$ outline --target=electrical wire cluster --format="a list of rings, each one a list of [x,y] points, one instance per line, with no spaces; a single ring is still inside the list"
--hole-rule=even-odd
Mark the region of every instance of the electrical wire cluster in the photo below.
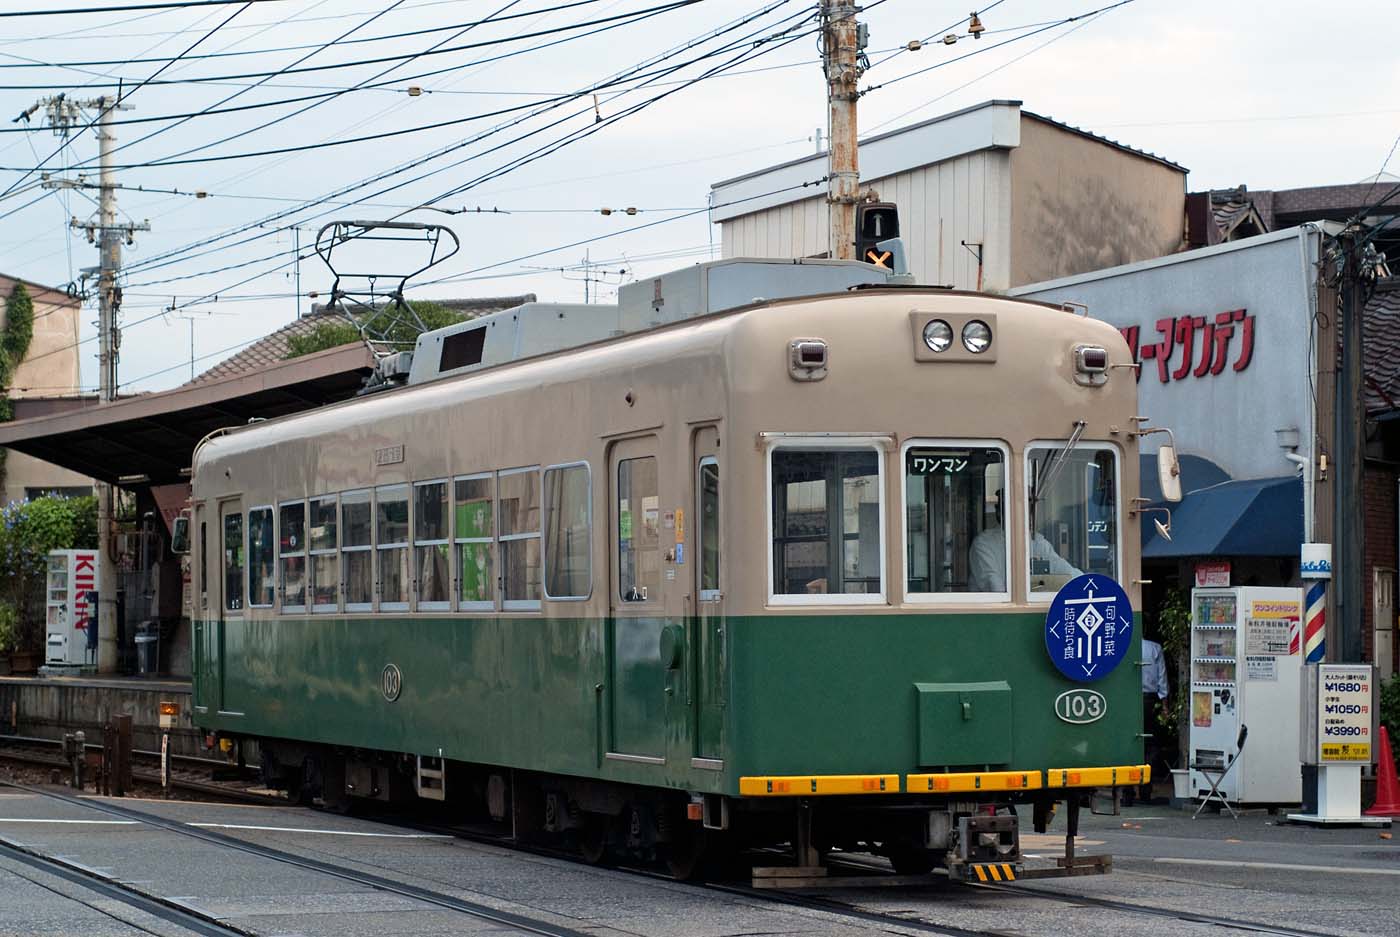
[[[584,142],[708,80],[797,67],[820,67],[805,45],[798,61],[772,61],[795,44],[820,36],[819,8],[810,0],[771,0],[594,80],[552,91],[461,89],[453,85],[502,68],[514,75],[543,74],[561,46],[606,43],[616,64],[638,26],[701,18],[706,0],[559,0],[531,6],[529,0],[500,0],[490,11],[462,15],[463,4],[432,0],[398,0],[354,13],[324,11],[325,0],[192,0],[177,2],[93,4],[61,10],[4,11],[0,18],[51,15],[110,19],[28,40],[95,34],[159,39],[151,47],[120,59],[75,54],[57,60],[36,59],[24,39],[0,40],[0,76],[27,75],[41,68],[71,73],[86,82],[78,93],[120,102],[163,88],[162,104],[176,92],[229,88],[205,105],[108,116],[112,129],[142,128],[142,133],[120,139],[108,168],[122,172],[118,189],[186,204],[207,199],[279,202],[274,210],[127,261],[121,284],[127,299],[165,295],[175,285],[233,273],[219,288],[173,296],[155,311],[123,323],[127,330],[218,300],[253,302],[296,295],[250,286],[315,256],[284,240],[355,208],[389,212],[389,221],[420,211],[451,215],[591,212],[608,219],[605,232],[495,261],[486,260],[409,288],[536,274],[537,270],[511,270],[525,261],[699,216],[714,208],[470,207],[474,191]],[[47,173],[70,172],[63,194],[87,198],[99,188],[92,142],[99,111],[90,109],[49,154],[18,163],[10,139],[34,140],[40,128],[26,114],[0,129],[0,221],[19,214],[54,194]],[[978,19],[1006,1],[996,0],[926,38],[876,53],[872,71],[931,42],[966,25],[972,38],[1006,33],[1009,37],[872,84],[861,91],[864,96],[1023,39],[1086,21],[1134,1],[1127,0],[1060,20],[986,30]],[[410,99],[439,93],[524,98],[412,123],[375,127]],[[396,102],[321,139],[304,139],[309,114],[341,100],[362,100],[368,91]],[[309,191],[300,197],[237,191],[237,184],[290,162],[305,167]],[[234,164],[237,176],[197,186],[157,182],[170,170]],[[362,176],[337,185],[314,187],[318,160],[365,166]],[[278,40],[289,23],[337,22],[330,38],[317,42]],[[163,26],[179,10],[202,17],[177,28],[118,34],[123,23]],[[446,6],[431,25],[411,29],[398,18],[409,10]],[[264,23],[238,22],[250,8],[275,9],[278,19]],[[0,84],[0,91],[60,90],[46,84]],[[253,30],[253,35],[216,49],[210,39]],[[665,216],[620,228],[616,219],[642,213]],[[162,137],[178,127],[189,143],[161,147]],[[446,134],[452,138],[428,147],[414,141]],[[232,120],[254,117],[254,123],[233,130]],[[162,370],[125,381],[127,385],[160,375]],[[866,13],[889,1],[873,0]]]

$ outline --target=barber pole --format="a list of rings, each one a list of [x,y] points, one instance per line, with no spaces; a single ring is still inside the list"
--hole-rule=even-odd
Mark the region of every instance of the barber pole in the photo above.
[[[1326,595],[1326,580],[1318,580],[1310,586],[1307,593],[1304,632],[1304,658],[1306,663],[1318,663],[1323,660],[1325,653]]]
[[[1326,611],[1327,582],[1332,576],[1331,544],[1322,543],[1302,543],[1300,554],[1300,576],[1305,580],[1312,580],[1306,595],[1306,607],[1303,631],[1303,646],[1304,662],[1310,664],[1323,662],[1325,655]],[[1297,648],[1291,648],[1290,652],[1296,652]]]

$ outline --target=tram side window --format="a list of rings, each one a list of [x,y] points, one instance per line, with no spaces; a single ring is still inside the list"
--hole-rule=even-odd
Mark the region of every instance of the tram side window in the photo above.
[[[501,590],[503,609],[525,609],[538,607],[541,593],[540,526],[540,471],[536,468],[498,472],[497,484]]]
[[[618,461],[617,503],[619,595],[623,601],[640,602],[660,597],[659,498],[657,459],[651,456]]]
[[[450,547],[448,543],[448,483],[444,481],[417,483],[414,487],[414,539],[417,608],[426,610],[450,608]]]
[[[381,610],[400,611],[408,609],[409,573],[409,489],[407,485],[381,486],[376,491],[377,544],[379,588],[379,606]]]
[[[1080,447],[1065,453],[1062,445],[1050,444],[1027,449],[1027,469],[1030,545],[1028,568],[1031,592],[1056,592],[1066,581],[1085,572],[1118,577],[1117,456],[1108,448]]]
[[[373,517],[369,490],[343,493],[340,500],[344,592],[347,611],[366,611],[372,609],[374,577],[373,573],[372,524]]]
[[[545,594],[551,598],[586,598],[591,590],[591,498],[589,470],[586,464],[577,464],[546,469],[543,476],[545,513],[544,536],[544,557],[546,565]]]
[[[243,574],[244,570],[243,517],[238,513],[223,515],[224,587],[225,609],[229,611],[240,611],[243,607]]]
[[[251,509],[248,513],[248,547],[249,603],[250,607],[272,607],[275,596],[275,566],[273,512],[272,507]]]
[[[279,512],[279,551],[282,575],[282,606],[284,611],[304,611],[306,604],[306,558],[305,517],[306,506],[304,501],[281,505]]]
[[[701,598],[705,599],[716,595],[720,589],[719,568],[719,464],[713,459],[704,459],[699,467],[700,493],[699,548]]]
[[[495,596],[493,477],[489,475],[457,478],[454,483],[454,535],[457,553],[457,597],[459,608],[473,610],[494,610]]]
[[[1007,542],[1003,518],[1006,458],[1000,447],[945,446],[915,446],[906,450],[904,459],[906,504],[906,588],[909,594],[1007,594]]]
[[[835,450],[777,449],[772,453],[773,587],[777,595],[882,594],[880,454],[874,450],[852,448]]]
[[[340,575],[338,567],[338,544],[337,503],[334,497],[311,500],[310,505],[309,548],[311,563],[311,595],[314,611],[323,612],[337,610]]]
[[[200,590],[201,610],[208,610],[208,570],[207,551],[208,541],[207,522],[201,520],[199,527],[199,557],[198,578]]]

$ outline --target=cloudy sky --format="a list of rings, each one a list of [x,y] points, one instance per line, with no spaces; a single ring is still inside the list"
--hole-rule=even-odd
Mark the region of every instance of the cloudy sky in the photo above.
[[[461,240],[461,253],[410,283],[410,298],[533,293],[552,301],[584,300],[583,256],[598,263],[589,295],[610,301],[618,283],[706,259],[719,236],[703,212],[712,182],[814,151],[815,129],[825,126],[824,88],[807,0],[691,0],[295,0],[52,16],[64,7],[139,6],[146,0],[3,0],[0,12],[46,11],[0,20],[0,272],[60,286],[96,264],[96,252],[66,221],[91,215],[95,190],[44,190],[34,169],[95,183],[97,147],[89,110],[77,115],[69,143],[51,133],[42,107],[26,122],[8,122],[42,98],[63,92],[82,101],[121,88],[128,106],[115,128],[121,214],[152,225],[128,250],[120,376],[124,392],[162,389],[188,379],[191,318],[199,371],[297,315],[297,268],[303,293],[328,291],[332,276],[309,248],[319,226],[336,219],[399,218],[448,224]],[[879,0],[860,16],[870,27],[868,87],[918,72],[860,99],[861,133],[885,131],[992,98],[1022,99],[1026,108],[1162,155],[1189,168],[1191,190],[1244,184],[1262,189],[1355,182],[1379,171],[1400,131],[1400,58],[1362,52],[1355,36],[1400,34],[1400,4],[1337,2],[1325,8],[1290,0],[1134,0],[1092,16],[1112,0],[1004,0],[984,8],[982,39],[965,36],[967,6],[926,0]],[[378,251],[374,259],[386,273],[417,267],[425,244]],[[85,391],[96,381],[95,341],[80,346]],[[85,310],[83,338],[92,336],[95,310]],[[598,213],[604,208],[639,208],[636,216]],[[927,43],[920,51],[897,51],[914,38]],[[936,40],[948,32],[965,33],[951,46]]]

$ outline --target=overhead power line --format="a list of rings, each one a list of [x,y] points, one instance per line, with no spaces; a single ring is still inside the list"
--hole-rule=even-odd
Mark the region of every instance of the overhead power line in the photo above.
[[[382,35],[338,40],[341,46],[416,37],[441,32],[445,32],[489,22],[502,22],[520,18],[526,18],[597,3],[603,0],[576,0],[571,2],[493,18],[424,28]],[[0,63],[0,69],[64,68],[69,69],[86,66],[109,65],[130,65],[169,61],[169,57],[150,57],[126,58],[56,62],[43,62],[35,60],[13,63]],[[288,46],[215,52],[186,56],[184,61],[197,61],[231,57],[264,55],[319,48],[317,43]]]
[[[185,255],[184,260],[192,259],[210,251],[194,254],[190,252],[240,235],[315,207],[329,199],[336,199],[415,169],[519,124],[528,119],[562,106],[562,101],[539,106],[535,111],[461,141],[449,144],[429,153],[334,190],[316,199],[309,200],[300,206],[286,209],[181,247],[168,250],[132,265],[133,268],[149,269],[167,264],[171,258]],[[684,49],[693,48],[741,27],[785,5],[790,0],[775,0],[766,6],[734,21],[642,61],[576,93],[575,98],[585,97],[607,84],[635,77],[658,62],[669,62]],[[453,168],[477,156],[470,156],[377,190],[355,201],[366,201]],[[263,232],[216,249],[228,249],[268,236],[270,232]],[[734,41],[745,42],[751,35]]]
[[[84,14],[138,11],[153,11],[173,9],[189,9],[202,7],[235,5],[239,3],[253,4],[260,3],[282,2],[282,0],[184,0],[184,2],[174,2],[143,4],[131,4],[95,7],[38,10],[0,11],[0,18],[37,17]]]
[[[41,170],[52,158],[60,153],[76,139],[93,126],[110,108],[104,107],[99,109],[98,115],[89,120],[86,125],[77,132],[66,137],[61,145],[31,169],[23,169],[21,177],[0,193],[0,197],[8,195],[33,173]],[[240,7],[186,48],[180,55],[188,53],[213,35],[226,24],[260,0],[244,0]],[[180,57],[176,57],[163,65],[150,76],[124,95],[119,93],[116,100],[112,105],[120,104],[122,99],[139,90],[177,62]],[[225,0],[203,0],[210,3],[223,3]]]
[[[229,82],[256,78],[339,70],[364,66],[409,60],[430,55],[443,55],[489,46],[509,39],[495,39],[487,41],[434,48],[427,52],[394,54],[354,60],[265,71],[252,71],[220,75],[183,77],[144,83],[160,85],[169,84],[192,84]],[[13,90],[46,90],[52,86],[47,84],[0,85],[0,89]],[[538,33],[524,33],[510,39],[527,38],[560,31],[556,28]],[[89,88],[120,87],[122,81],[104,83],[91,83]],[[554,9],[582,6],[599,0],[574,0],[574,2]],[[684,0],[675,5],[690,5],[704,0]],[[599,21],[624,18],[632,14],[619,14]],[[539,10],[522,15],[537,15],[549,10]],[[492,21],[488,18],[471,25]]]

